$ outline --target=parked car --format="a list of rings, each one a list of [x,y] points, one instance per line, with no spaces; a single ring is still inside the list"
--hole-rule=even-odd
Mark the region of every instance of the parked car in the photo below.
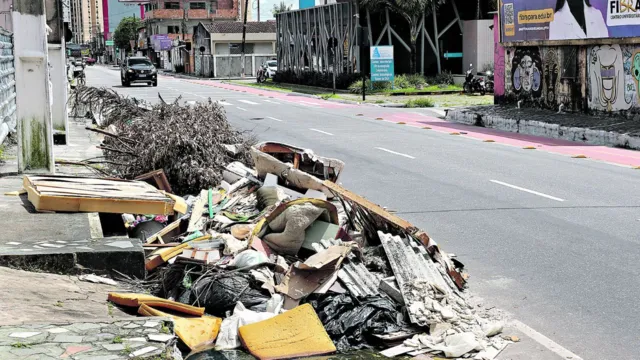
[[[150,60],[145,57],[129,57],[124,60],[121,67],[121,84],[128,87],[133,83],[146,83],[149,85],[157,86],[158,82],[157,75],[157,70]]]
[[[269,60],[264,63],[263,66],[264,67],[266,71],[265,72],[266,78],[273,78],[277,71],[277,61],[275,60]]]

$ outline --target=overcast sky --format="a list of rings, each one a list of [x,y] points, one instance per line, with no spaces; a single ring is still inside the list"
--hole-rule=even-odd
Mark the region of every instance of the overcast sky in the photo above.
[[[273,6],[280,3],[283,0],[248,0],[253,3],[253,20],[257,22],[257,1],[260,1],[260,14],[261,12],[260,20],[263,21],[270,20],[274,19],[272,12]],[[299,5],[299,0],[284,0],[285,4],[291,5],[291,9],[298,9]]]

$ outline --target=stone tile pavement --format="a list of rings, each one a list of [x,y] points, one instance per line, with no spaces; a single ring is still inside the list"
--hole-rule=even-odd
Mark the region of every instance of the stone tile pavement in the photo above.
[[[16,326],[0,326],[0,359],[45,360],[55,359],[90,360],[143,359],[147,358],[158,359],[173,359],[173,354],[176,338],[173,332],[173,324],[170,320],[161,318],[140,318],[135,320],[99,322],[81,322],[70,324],[35,324]]]

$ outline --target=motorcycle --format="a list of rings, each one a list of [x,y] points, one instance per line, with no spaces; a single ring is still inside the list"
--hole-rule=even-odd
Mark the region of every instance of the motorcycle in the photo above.
[[[486,84],[485,82],[485,87],[487,92],[492,93],[494,92],[494,74],[490,70],[485,73],[487,77]]]
[[[464,93],[471,94],[478,92],[482,95],[485,95],[486,91],[485,83],[484,78],[480,77],[476,77],[473,72],[473,66],[471,63],[469,68],[466,72],[465,81],[463,85],[463,89]]]
[[[266,74],[266,70],[263,65],[259,67],[256,78],[258,83],[263,83],[265,82],[267,77]]]

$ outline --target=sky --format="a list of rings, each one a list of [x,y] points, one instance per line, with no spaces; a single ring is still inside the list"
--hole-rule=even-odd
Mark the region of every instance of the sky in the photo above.
[[[260,6],[261,12],[260,21],[273,20],[274,18],[271,11],[272,11],[274,5],[279,4],[282,0],[249,0],[253,7],[253,20],[257,22],[257,1],[260,1]],[[291,5],[291,9],[298,9],[299,1],[297,0],[284,0],[285,4]]]

